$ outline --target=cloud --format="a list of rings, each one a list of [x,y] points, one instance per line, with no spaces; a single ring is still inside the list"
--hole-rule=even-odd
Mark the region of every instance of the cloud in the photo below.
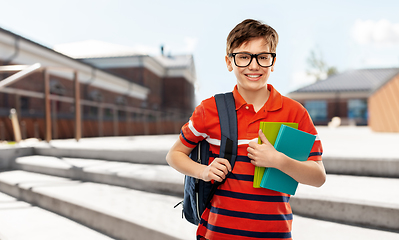
[[[389,55],[387,56],[370,56],[362,58],[361,62],[364,67],[397,67],[399,64],[398,60],[399,60],[397,56],[393,55]]]
[[[392,23],[385,19],[378,21],[367,20],[365,21],[358,19],[355,23],[352,29],[352,36],[354,40],[358,43],[364,45],[369,44],[384,45],[382,46],[389,45],[399,45],[399,23]]]

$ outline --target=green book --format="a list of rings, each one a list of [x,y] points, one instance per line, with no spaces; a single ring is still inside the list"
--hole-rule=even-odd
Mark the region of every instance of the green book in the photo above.
[[[268,140],[273,146],[274,144],[277,136],[281,126],[284,125],[289,126],[296,129],[298,128],[298,123],[280,122],[261,122],[260,124],[260,128],[263,132]],[[254,176],[253,187],[256,188],[260,188],[260,184],[265,171],[265,167],[255,167]],[[262,142],[260,138],[258,138],[258,143],[261,144]]]
[[[316,136],[287,126],[282,125],[280,129],[274,145],[275,149],[296,160],[303,161],[307,160],[314,143]],[[273,168],[268,168],[264,173],[260,186],[268,189],[293,195],[295,194],[298,184],[298,182],[288,175],[277,169]]]

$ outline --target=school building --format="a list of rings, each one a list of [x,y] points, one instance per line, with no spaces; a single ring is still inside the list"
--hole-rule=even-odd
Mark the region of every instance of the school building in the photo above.
[[[343,125],[368,125],[373,131],[382,132],[399,132],[399,68],[383,68],[379,69],[365,69],[351,70],[331,76],[325,80],[321,80],[315,83],[296,90],[288,94],[289,97],[298,101],[306,107],[316,125],[327,125],[333,117],[341,117]]]
[[[0,140],[14,140],[13,128],[9,117],[11,109],[16,109],[20,126],[20,131],[23,139],[28,138],[53,139],[83,137],[137,135],[178,133],[182,125],[187,121],[195,106],[194,90],[196,79],[194,60],[192,55],[165,56],[160,50],[159,56],[153,56],[122,49],[116,50],[101,48],[96,51],[97,55],[89,54],[72,57],[33,41],[0,27]]]

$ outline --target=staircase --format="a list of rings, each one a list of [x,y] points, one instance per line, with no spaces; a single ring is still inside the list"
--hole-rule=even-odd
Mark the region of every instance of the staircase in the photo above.
[[[8,149],[0,149],[0,166],[7,170],[0,172],[0,240],[35,239],[155,239],[195,239],[196,227],[181,218],[181,207],[172,207],[182,200],[183,188],[183,176],[165,163],[165,155],[176,139],[178,135],[163,135],[161,136],[118,137],[83,139],[78,143],[73,140],[55,140],[49,143],[36,143],[24,147]],[[326,150],[324,161],[328,174],[326,183],[320,188],[300,185],[296,195],[290,201],[294,213],[293,234],[294,240],[331,239],[399,239],[399,158],[373,158],[369,153],[369,158],[335,156]],[[325,137],[332,138],[325,129]],[[322,139],[324,131],[320,131]],[[367,160],[369,164],[361,164]]]

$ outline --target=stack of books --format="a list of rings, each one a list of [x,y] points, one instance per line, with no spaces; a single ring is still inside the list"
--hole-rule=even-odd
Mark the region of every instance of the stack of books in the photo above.
[[[260,127],[270,143],[274,146],[276,150],[283,153],[289,157],[299,161],[306,161],[313,146],[316,136],[299,130],[297,130],[299,124],[295,123],[265,122],[261,122]],[[298,182],[288,175],[277,169],[273,168],[269,168],[255,167],[253,187],[258,188],[262,187],[276,191],[294,195],[298,186]],[[260,138],[257,143],[261,144]]]

